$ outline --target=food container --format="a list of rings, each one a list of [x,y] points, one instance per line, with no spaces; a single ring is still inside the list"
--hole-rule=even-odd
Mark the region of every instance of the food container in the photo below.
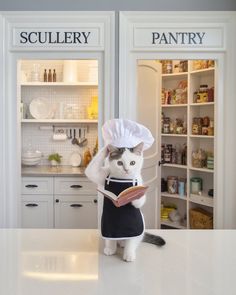
[[[178,192],[178,178],[174,176],[168,176],[167,179],[167,190],[169,194],[177,194]]]
[[[190,190],[192,194],[196,194],[199,195],[201,193],[202,189],[202,178],[198,177],[194,177],[190,179]]]
[[[178,190],[179,196],[183,197],[185,196],[186,188],[186,179],[184,178],[179,178],[178,183]]]
[[[190,209],[190,228],[193,229],[213,229],[213,214],[201,208],[193,208],[195,209]]]

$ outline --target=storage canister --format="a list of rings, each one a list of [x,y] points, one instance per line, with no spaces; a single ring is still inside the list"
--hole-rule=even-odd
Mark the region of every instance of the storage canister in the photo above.
[[[184,178],[179,178],[178,185],[178,192],[181,197],[184,197],[185,195],[185,194],[186,188],[185,190],[186,183],[186,179]]]
[[[202,178],[198,177],[192,177],[190,180],[190,189],[192,194],[199,194],[202,190]]]
[[[174,176],[168,176],[167,179],[167,185],[168,193],[173,194],[177,194],[178,192],[178,178]]]

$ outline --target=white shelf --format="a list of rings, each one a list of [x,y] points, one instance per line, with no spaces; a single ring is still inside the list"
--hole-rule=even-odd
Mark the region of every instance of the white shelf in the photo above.
[[[203,103],[192,103],[189,105],[195,107],[204,106],[208,106],[213,105],[216,103],[214,102],[205,102]]]
[[[201,195],[191,194],[190,195],[189,200],[190,202],[202,205],[209,207],[214,207],[214,199],[213,197],[209,197],[206,192],[205,194],[204,191]]]
[[[190,135],[190,138],[194,138],[207,139],[214,139],[214,136],[202,135]]]
[[[73,83],[59,82],[25,82],[20,84],[22,85],[20,86],[38,86],[42,87],[55,86],[98,86],[98,83],[96,82],[77,82]]]
[[[164,136],[170,137],[168,136],[173,137],[187,137],[187,135],[185,134],[166,134],[162,133],[161,136],[162,136],[166,137]]]
[[[178,77],[176,78],[183,76],[187,76],[188,74],[188,72],[181,72],[177,73],[173,73],[167,74],[162,74],[162,77],[165,78],[170,78],[168,77],[173,78]]]
[[[161,220],[161,225],[164,225],[172,227],[178,229],[186,229],[186,226],[184,226],[179,223],[170,221],[171,220]]]
[[[187,165],[172,164],[163,164],[164,167],[181,168],[179,169],[187,169]]]
[[[161,192],[161,196],[163,197],[174,198],[179,199],[185,201],[186,201],[187,196],[186,195],[182,197],[178,194],[170,194],[167,192]]]
[[[21,123],[94,123],[94,124],[98,123],[98,120],[81,119],[76,120],[60,119],[29,119],[23,119],[22,118]]]
[[[210,173],[214,173],[214,170],[213,169],[201,168],[190,167],[190,170],[203,172]]]
[[[169,104],[165,104],[167,105],[161,105],[162,108],[166,108],[181,107],[186,107],[189,105],[185,104],[171,104],[173,105]]]
[[[197,70],[190,71],[190,74],[201,75],[201,76],[205,74],[212,74],[210,73],[214,72],[215,68],[211,67],[213,68],[209,68]]]

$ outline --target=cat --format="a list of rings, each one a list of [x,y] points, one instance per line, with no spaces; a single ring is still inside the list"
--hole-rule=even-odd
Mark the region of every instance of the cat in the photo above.
[[[145,195],[140,198],[131,202],[130,204],[116,208],[109,199],[104,197],[102,220],[102,234],[105,239],[105,244],[104,253],[107,255],[112,255],[116,253],[118,242],[121,247],[124,247],[123,259],[128,262],[134,261],[136,257],[136,250],[141,241],[155,244],[162,247],[166,242],[161,237],[145,233],[144,232],[144,219],[140,209],[144,204],[146,200],[146,196]],[[99,186],[105,186],[105,188],[114,192],[118,195],[122,190],[130,186],[137,185],[142,185],[141,171],[143,163],[143,143],[141,143],[132,148],[119,148],[109,145],[101,149],[86,168],[85,173],[88,178]],[[130,228],[127,230],[123,228]]]

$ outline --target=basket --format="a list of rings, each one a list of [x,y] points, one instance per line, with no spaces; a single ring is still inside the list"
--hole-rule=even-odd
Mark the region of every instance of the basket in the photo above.
[[[193,208],[195,209],[190,209],[190,228],[193,229],[213,229],[213,214],[201,208]]]

